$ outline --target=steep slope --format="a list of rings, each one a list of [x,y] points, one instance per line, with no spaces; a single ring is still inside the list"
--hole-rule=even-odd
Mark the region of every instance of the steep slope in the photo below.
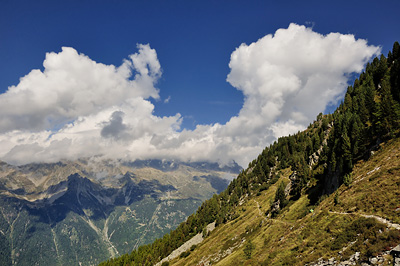
[[[328,262],[332,265],[335,260],[345,260],[353,250],[352,262],[365,260],[400,243],[397,227],[399,198],[397,193],[399,182],[396,176],[397,167],[385,169],[394,173],[383,177],[387,181],[375,184],[385,188],[377,193],[381,198],[374,198],[367,192],[376,188],[367,183],[362,178],[381,169],[376,163],[382,160],[392,161],[383,155],[375,162],[376,152],[384,145],[397,145],[387,141],[393,139],[396,144],[400,126],[400,45],[396,42],[388,57],[375,58],[347,91],[344,101],[332,115],[318,115],[316,121],[304,131],[291,136],[283,137],[268,147],[231,182],[226,190],[203,203],[199,209],[175,230],[152,244],[141,247],[130,254],[108,261],[103,265],[154,265],[201,231],[210,223],[215,221],[217,226],[208,239],[198,247],[194,247],[170,263],[181,265],[206,265],[218,263],[222,265],[301,265],[312,262],[322,257],[321,266],[325,256],[332,256],[341,252],[339,257]],[[362,168],[372,168],[367,172],[362,172]],[[357,213],[349,216],[348,211]],[[369,207],[361,208],[367,202]],[[350,201],[345,203],[344,197]]]
[[[187,163],[154,161],[123,163],[86,159],[72,162],[66,161],[53,164],[36,164],[17,166],[1,163],[0,180],[0,265],[78,265],[95,265],[101,261],[130,251],[139,246],[150,242],[175,228],[206,199],[226,188],[229,181],[227,177],[238,171],[237,166],[221,169],[212,164],[192,165]]]
[[[334,193],[321,199],[318,205],[312,205],[308,195],[302,195],[297,201],[292,201],[282,209],[276,217],[272,218],[265,215],[271,211],[271,202],[274,202],[280,182],[289,183],[289,178],[293,171],[286,169],[280,171],[281,176],[279,180],[267,190],[262,192],[258,195],[250,196],[237,209],[238,217],[232,221],[218,227],[199,245],[185,258],[181,258],[170,261],[169,265],[310,265],[314,263],[320,265],[336,265],[340,262],[349,261],[368,263],[377,259],[383,266],[383,260],[388,266],[392,258],[388,252],[400,243],[400,140],[396,139],[386,144],[382,144],[379,150],[368,161],[359,162],[353,169],[353,181],[350,186],[343,185]]]

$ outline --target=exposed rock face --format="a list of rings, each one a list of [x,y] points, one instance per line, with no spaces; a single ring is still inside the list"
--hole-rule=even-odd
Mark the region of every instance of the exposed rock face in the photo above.
[[[309,266],[339,266],[360,265],[364,266],[375,265],[383,265],[385,262],[388,263],[388,255],[392,254],[393,250],[397,251],[398,249],[400,252],[400,245],[391,250],[387,251],[380,255],[375,257],[371,257],[366,261],[360,261],[360,252],[357,252],[351,256],[348,260],[343,261],[339,261],[338,262],[336,258],[331,258],[327,261],[324,261],[321,257],[317,262],[310,264],[306,265]],[[394,260],[391,265],[400,266],[400,258],[395,257]]]
[[[274,202],[271,206],[271,211],[270,211],[271,213],[279,211],[280,207],[280,200],[278,200]]]
[[[332,126],[333,128],[333,123],[329,123],[331,124],[328,124],[328,128],[324,131],[324,138],[322,141],[322,143],[318,150],[311,155],[309,157],[309,164],[310,170],[314,165],[318,164],[319,158],[323,150],[324,146],[328,145],[327,144],[327,142]]]
[[[192,246],[200,244],[204,239],[202,235],[202,233],[199,233],[193,237],[171,253],[169,256],[163,259],[154,266],[160,266],[164,262],[172,260],[177,257],[184,252],[187,252]],[[207,232],[212,232],[215,228],[215,222],[208,224],[206,228]]]
[[[291,191],[293,186],[297,179],[297,172],[295,171],[289,176],[290,182],[286,185],[285,190],[285,195],[287,196],[289,195]]]

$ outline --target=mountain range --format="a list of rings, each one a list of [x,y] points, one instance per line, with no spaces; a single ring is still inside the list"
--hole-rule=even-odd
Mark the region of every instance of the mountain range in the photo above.
[[[95,265],[106,259],[129,252],[141,245],[151,242],[175,228],[199,207],[202,201],[224,190],[230,181],[240,170],[240,166],[224,167],[209,163],[189,163],[155,160],[137,161],[133,162],[105,161],[94,157],[75,161],[64,161],[56,163],[34,164],[15,166],[0,161],[0,265]]]

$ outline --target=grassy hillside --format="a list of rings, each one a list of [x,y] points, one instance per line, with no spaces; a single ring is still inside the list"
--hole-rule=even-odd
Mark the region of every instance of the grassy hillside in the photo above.
[[[301,196],[298,200],[290,202],[275,218],[267,218],[265,213],[269,211],[275,198],[275,193],[280,182],[287,182],[292,171],[288,169],[282,170],[280,179],[267,190],[258,195],[251,196],[238,208],[239,216],[235,219],[216,229],[198,246],[185,258],[181,258],[171,261],[169,265],[302,265],[315,262],[320,258],[327,260],[334,257],[338,261],[344,261],[357,252],[360,252],[360,261],[369,258],[400,244],[400,231],[385,224],[373,217],[369,218],[364,215],[370,214],[384,218],[398,224],[400,223],[400,140],[396,139],[381,145],[380,149],[367,162],[361,161],[356,164],[352,173],[354,178],[350,186],[342,185],[338,190],[338,196],[334,193],[323,198],[318,205],[310,205],[310,200],[307,195]],[[386,256],[386,266],[391,261],[391,256]]]

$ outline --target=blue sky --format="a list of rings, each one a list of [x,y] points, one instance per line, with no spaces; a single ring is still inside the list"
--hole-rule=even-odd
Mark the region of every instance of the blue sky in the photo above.
[[[308,27],[313,31],[324,36],[332,32],[354,35],[355,39],[366,39],[369,46],[380,46],[382,52],[386,55],[393,43],[399,39],[400,2],[395,0],[368,1],[178,1],[15,1],[1,0],[0,5],[0,93],[4,93],[12,85],[18,86],[20,78],[30,73],[32,69],[44,70],[43,63],[48,52],[61,53],[61,47],[71,47],[98,63],[109,65],[120,66],[128,56],[137,52],[137,44],[148,44],[155,50],[163,72],[154,85],[159,90],[157,99],[148,96],[143,97],[155,105],[151,113],[158,117],[181,115],[179,132],[184,129],[193,130],[199,125],[226,124],[233,116],[237,116],[244,105],[244,90],[233,87],[232,82],[227,82],[227,75],[233,70],[229,65],[232,53],[243,43],[249,45],[269,34],[273,34],[279,29],[287,29],[291,23]],[[256,145],[258,150],[273,137]],[[54,130],[55,124],[46,130]],[[7,158],[5,151],[0,157]],[[114,120],[110,120],[108,125],[112,125]]]
[[[62,46],[71,46],[98,62],[117,65],[125,58],[134,51],[137,43],[149,43],[157,52],[163,71],[163,76],[158,85],[161,97],[165,99],[171,97],[170,105],[156,102],[156,112],[161,115],[172,115],[178,112],[185,116],[185,126],[190,127],[198,123],[227,122],[232,115],[237,114],[242,104],[242,94],[232,87],[226,80],[230,55],[241,43],[251,43],[279,28],[286,27],[292,22],[304,25],[313,24],[315,31],[324,34],[331,32],[350,33],[359,38],[367,39],[370,44],[382,45],[384,55],[400,37],[398,27],[400,20],[398,13],[400,2],[395,0],[383,1],[17,1],[3,1],[0,5],[0,92],[5,91],[8,86],[17,84],[19,79],[35,68],[43,68],[42,63],[46,52],[60,51]]]

